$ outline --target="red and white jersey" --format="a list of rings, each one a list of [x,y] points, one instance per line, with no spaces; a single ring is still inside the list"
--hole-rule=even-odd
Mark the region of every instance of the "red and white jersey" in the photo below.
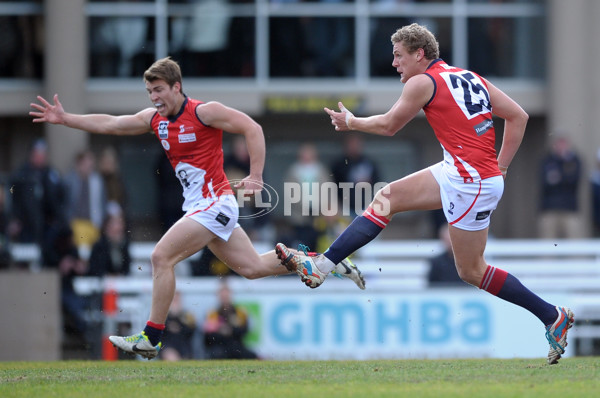
[[[186,97],[181,109],[177,115],[165,118],[156,113],[151,120],[151,125],[154,133],[160,141],[173,168],[183,188],[184,203],[182,207],[185,212],[193,208],[204,208],[212,205],[220,195],[233,193],[223,169],[222,130],[210,127],[203,124],[196,114],[196,107],[204,102]]]
[[[495,147],[495,131],[492,119],[492,109],[487,85],[481,77],[473,72],[447,65],[443,60],[438,59],[432,62],[425,73],[432,79],[435,87],[433,96],[423,109],[427,119],[434,131],[444,151],[444,165],[451,178],[462,179],[466,182],[471,182],[495,176],[501,175],[497,162],[497,157]]]

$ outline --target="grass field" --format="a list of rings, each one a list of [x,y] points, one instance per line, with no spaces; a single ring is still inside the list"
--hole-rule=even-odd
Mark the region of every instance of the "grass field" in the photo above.
[[[562,397],[597,397],[600,393],[600,358],[596,357],[563,358],[558,365],[547,366],[544,359],[418,360],[324,361],[188,361],[181,362],[137,361],[102,362],[98,361],[22,362],[0,362],[0,397],[87,397],[212,397],[281,397],[285,398],[306,397],[450,397]]]

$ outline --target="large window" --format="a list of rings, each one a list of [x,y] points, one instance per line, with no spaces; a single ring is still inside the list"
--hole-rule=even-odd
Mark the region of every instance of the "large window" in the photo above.
[[[29,78],[40,79],[43,74],[43,24],[41,0],[14,2],[0,0],[0,78]]]
[[[413,22],[425,23],[439,38],[442,56],[447,62],[472,69],[488,76],[511,78],[544,79],[545,39],[544,22],[545,2],[541,0],[193,0],[89,0],[86,7],[89,30],[89,77],[137,78],[153,60],[169,55],[180,62],[185,76],[201,78],[237,78],[254,79],[261,82],[281,78],[342,78],[360,81],[372,78],[394,77],[389,37],[400,26]],[[43,9],[41,0],[10,1],[0,0],[0,78],[41,78],[43,74]]]
[[[523,18],[494,17],[490,18],[468,18],[468,65],[470,69],[487,76],[505,77],[541,78],[545,75],[545,60],[544,47],[541,42],[539,32],[544,32],[544,20],[540,17]]]
[[[441,55],[447,62],[493,76],[512,78],[544,79],[544,2],[540,0],[314,0],[176,0],[101,1],[90,0],[88,4],[90,52],[89,77],[137,77],[155,59],[169,55],[180,62],[185,76],[201,78],[243,78],[264,81],[281,78],[342,78],[360,81],[372,78],[395,77],[392,63],[390,36],[400,26],[413,22],[425,24],[436,34],[440,42]]]

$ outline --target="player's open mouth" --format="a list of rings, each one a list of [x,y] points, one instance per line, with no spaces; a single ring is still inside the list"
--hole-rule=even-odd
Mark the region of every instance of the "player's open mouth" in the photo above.
[[[164,107],[164,104],[162,103],[155,103],[154,105],[157,109],[158,110],[159,110]]]

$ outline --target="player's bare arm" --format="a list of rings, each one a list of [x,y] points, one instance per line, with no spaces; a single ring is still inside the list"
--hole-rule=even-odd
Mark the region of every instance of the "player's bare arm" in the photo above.
[[[52,104],[39,95],[37,98],[40,103],[31,103],[30,106],[35,110],[28,112],[30,116],[34,117],[33,122],[38,123],[45,122],[53,124],[61,124],[65,126],[93,133],[102,134],[125,135],[133,135],[142,134],[151,131],[151,127],[150,122],[153,115],[156,111],[152,108],[148,108],[133,115],[128,115],[116,116],[105,114],[75,114],[66,112],[55,93]]]
[[[493,113],[505,120],[505,124],[502,145],[498,157],[498,164],[504,174],[512,161],[522,141],[529,116],[518,104],[502,91],[488,81],[486,81],[490,95],[490,99]]]
[[[235,188],[241,188],[250,192],[259,191],[264,187],[262,177],[265,161],[265,141],[262,127],[250,117],[244,113],[235,109],[226,106],[218,102],[208,102],[197,107],[196,112],[200,120],[207,125],[231,133],[244,135],[250,159],[250,175],[237,184]]]
[[[433,83],[430,78],[425,75],[416,75],[408,80],[399,98],[389,111],[383,114],[366,117],[352,117],[347,120],[346,115],[346,110],[341,102],[339,104],[341,112],[336,112],[327,108],[324,109],[332,119],[332,123],[338,131],[355,130],[377,135],[389,136],[393,136],[418,114],[421,109],[427,104],[433,94]],[[347,126],[349,121],[351,127]]]

